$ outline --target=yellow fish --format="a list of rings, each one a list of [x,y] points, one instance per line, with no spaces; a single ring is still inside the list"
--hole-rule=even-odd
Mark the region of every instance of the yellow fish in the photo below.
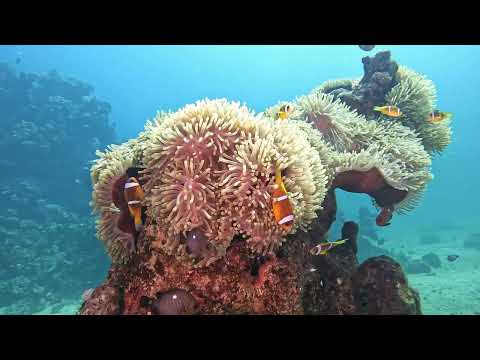
[[[310,253],[315,256],[328,254],[326,253],[333,248],[346,242],[349,239],[344,239],[332,242],[327,242],[321,243],[310,249]]]
[[[372,110],[380,112],[383,114],[390,117],[398,117],[402,115],[402,113],[398,107],[387,105],[389,106],[376,107]]]
[[[288,104],[281,106],[278,112],[277,113],[277,120],[285,120],[290,116],[293,111],[293,106],[289,104]]]
[[[450,120],[453,115],[453,113],[447,112],[441,112],[437,110],[434,110],[428,115],[427,120],[428,121],[435,124],[443,121]]]

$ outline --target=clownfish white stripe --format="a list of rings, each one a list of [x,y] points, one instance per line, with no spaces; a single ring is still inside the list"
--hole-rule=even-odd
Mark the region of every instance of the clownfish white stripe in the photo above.
[[[277,202],[288,199],[288,196],[286,195],[284,195],[279,197],[273,198],[273,202]]]
[[[281,225],[294,220],[294,219],[293,215],[289,215],[281,219],[278,223],[280,225]]]
[[[125,182],[125,186],[124,188],[126,189],[134,187],[139,186],[139,184],[134,182],[127,182],[126,184]]]
[[[128,204],[129,205],[139,204],[142,203],[138,200],[131,200],[133,201],[129,201]]]

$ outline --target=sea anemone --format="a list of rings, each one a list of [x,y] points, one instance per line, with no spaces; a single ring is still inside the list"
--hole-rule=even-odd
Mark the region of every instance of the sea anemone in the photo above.
[[[374,186],[383,187],[386,182],[392,189],[407,191],[406,196],[394,190],[390,191],[386,197],[390,200],[398,201],[394,207],[399,213],[413,208],[420,197],[426,185],[433,178],[430,172],[431,158],[422,145],[422,139],[411,129],[396,122],[388,122],[369,120],[353,111],[339,99],[335,100],[331,94],[315,93],[300,97],[296,105],[298,122],[306,123],[311,126],[300,125],[310,143],[316,148],[321,158],[321,163],[327,165],[326,174],[330,182],[342,172],[355,171],[366,172],[376,168],[384,179],[376,184],[372,183],[366,193],[377,194]],[[367,182],[377,180],[373,175],[363,178],[364,184],[356,186],[360,189]],[[317,131],[321,133],[319,140],[315,137],[309,138],[313,132]],[[374,204],[381,206],[378,201],[383,202],[379,195]]]
[[[159,121],[151,122],[144,151],[146,204],[153,229],[148,232],[156,235],[160,231],[164,232],[164,251],[181,259],[197,257],[194,261],[195,266],[207,265],[223,255],[235,235],[244,235],[247,239],[247,245],[252,251],[264,254],[277,250],[287,234],[276,222],[272,210],[272,193],[275,165],[282,169],[285,185],[294,208],[295,223],[294,232],[299,228],[305,230],[314,218],[326,193],[327,177],[318,152],[305,137],[305,132],[293,123],[279,123],[270,118],[256,116],[245,107],[225,100],[211,100],[207,99],[185,107]],[[186,241],[189,232],[198,230],[206,237],[207,243],[199,256],[188,251]],[[320,142],[320,135],[309,134],[311,141]]]
[[[426,122],[418,126],[417,131],[422,140],[425,150],[431,154],[442,153],[451,142],[452,136],[452,131],[450,127],[448,122],[433,124]]]
[[[121,145],[113,145],[109,146],[106,152],[97,151],[98,158],[92,167],[91,172],[91,176],[93,185],[92,200],[91,204],[94,212],[99,214],[99,219],[97,219],[97,236],[103,242],[105,247],[113,262],[120,263],[124,263],[130,256],[130,251],[129,246],[132,240],[131,234],[121,230],[118,226],[122,214],[121,210],[117,208],[113,202],[112,194],[116,183],[121,177],[125,175],[127,169],[133,165],[133,161],[135,141],[130,141]]]
[[[320,132],[325,140],[338,152],[349,151],[356,151],[365,147],[371,137],[376,135],[377,125],[376,121],[370,121],[349,108],[345,103],[331,95],[320,92],[312,92],[311,94],[300,97],[296,104],[297,111],[292,118],[297,120],[309,122]]]
[[[416,205],[428,182],[433,178],[430,172],[431,159],[421,144],[419,139],[412,133],[410,138],[402,137],[387,136],[381,141],[373,143],[363,150],[355,153],[343,153],[339,155],[339,165],[336,169],[337,175],[349,171],[367,172],[376,169],[382,175],[383,179],[391,188],[407,192],[405,197],[394,199],[400,201],[396,203],[387,205],[393,205],[395,210],[400,213],[410,210]],[[370,184],[369,192],[379,190],[384,184],[379,184],[376,190],[374,184]],[[377,202],[376,205],[381,207],[386,204],[378,204],[378,199],[373,199]]]
[[[299,126],[297,121],[280,122],[276,121],[272,133],[274,138],[274,142],[281,156],[280,167],[283,171],[285,185],[289,193],[294,209],[294,213],[297,220],[298,228],[305,231],[308,230],[311,223],[317,216],[316,211],[321,209],[321,205],[327,193],[329,177],[325,165],[322,161],[322,157],[328,157],[328,152],[327,147],[320,147],[321,135],[306,131],[304,127]],[[316,151],[320,148],[323,151]]]
[[[352,90],[358,83],[360,79],[337,79],[335,80],[328,80],[324,82],[319,86],[311,91],[313,92],[311,93],[323,93],[327,94],[338,89]]]
[[[428,115],[435,109],[436,103],[436,89],[434,83],[422,75],[404,66],[400,66],[397,72],[396,79],[397,83],[386,96],[386,103],[399,107],[403,115],[395,120],[415,130],[419,135],[425,148],[430,154],[441,153],[448,145],[451,141],[451,131],[448,122],[437,124],[432,124],[427,121]]]

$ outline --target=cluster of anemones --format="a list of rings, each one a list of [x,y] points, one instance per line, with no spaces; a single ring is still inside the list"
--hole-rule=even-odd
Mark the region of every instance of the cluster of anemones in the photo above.
[[[326,192],[326,179],[319,155],[304,137],[302,129],[285,130],[292,125],[281,125],[270,119],[254,116],[246,107],[223,100],[200,101],[158,120],[149,128],[150,134],[146,138],[149,142],[144,151],[146,206],[150,222],[148,232],[152,234],[164,233],[162,248],[168,253],[181,259],[192,258],[197,266],[209,264],[224,255],[235,235],[242,235],[247,238],[247,244],[252,251],[263,254],[275,251],[281,244],[287,234],[276,222],[273,215],[271,194],[274,184],[274,173],[277,166],[283,171],[285,185],[291,196],[296,220],[294,231],[300,228],[305,229],[314,218]],[[193,247],[203,251],[192,251]]]

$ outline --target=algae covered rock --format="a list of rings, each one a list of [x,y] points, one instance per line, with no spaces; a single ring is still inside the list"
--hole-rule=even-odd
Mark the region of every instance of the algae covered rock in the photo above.
[[[405,271],[410,274],[416,274],[429,273],[431,272],[431,268],[426,262],[416,259],[418,260],[413,260],[407,263],[406,268],[405,266]]]
[[[429,253],[421,257],[423,261],[423,262],[429,265],[434,268],[438,268],[441,267],[441,261],[439,256],[434,253]]]
[[[369,259],[362,263],[353,277],[355,302],[359,313],[366,314],[376,314],[417,315],[421,314],[420,298],[417,291],[409,287],[407,278],[398,263],[392,259],[386,256],[382,256]]]

